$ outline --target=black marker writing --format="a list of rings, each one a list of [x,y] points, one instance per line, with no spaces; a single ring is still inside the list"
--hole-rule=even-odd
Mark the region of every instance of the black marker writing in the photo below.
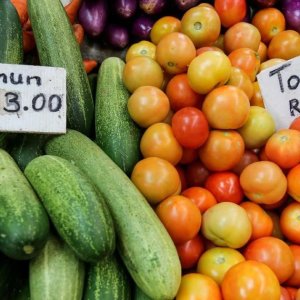
[[[276,74],[278,74],[279,83],[280,87],[282,93],[284,93],[284,88],[282,80],[282,76],[280,72],[286,68],[290,66],[291,66],[291,62],[287,62],[289,63],[286,63],[280,67],[274,70],[270,71],[269,76],[271,77]]]

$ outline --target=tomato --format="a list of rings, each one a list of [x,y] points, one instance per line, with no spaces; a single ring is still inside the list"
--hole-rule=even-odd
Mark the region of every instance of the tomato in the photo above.
[[[212,241],[215,245],[224,247],[237,248],[243,247],[250,239],[252,230],[251,223],[245,210],[237,204],[229,202],[222,202],[215,205],[207,210],[203,215],[201,231],[204,237]]]
[[[172,16],[165,16],[156,21],[153,26],[150,33],[150,38],[153,44],[157,45],[163,37],[167,35],[168,34],[175,32],[179,32],[181,24],[180,20]]]
[[[177,251],[180,259],[182,269],[188,269],[193,267],[196,266],[198,261],[200,257],[204,251],[204,244],[202,240],[198,234],[194,238],[182,244],[176,246]]]
[[[160,203],[156,208],[156,212],[158,217],[161,221],[167,230],[172,239],[175,244],[181,244],[186,242],[190,240],[196,236],[200,229],[201,223],[201,214],[195,203],[183,196],[177,195],[172,195],[167,198]]]
[[[158,63],[154,60],[148,57],[144,56],[137,56],[128,61],[125,66],[123,72],[123,82],[126,88],[132,93],[138,88],[144,86],[151,86],[159,88],[162,86],[164,78],[163,72]]]
[[[170,109],[168,114],[166,118],[164,119],[163,123],[165,123],[171,125],[172,123],[172,119],[174,115],[174,112]]]
[[[255,162],[259,160],[257,154],[256,155],[253,151],[249,150],[246,149],[239,163],[233,169],[229,170],[239,176],[246,167],[247,166],[254,162]]]
[[[252,82],[254,82],[260,66],[260,58],[258,54],[253,50],[249,48],[240,48],[236,50],[235,50],[228,55],[229,60],[230,59],[232,66],[240,68],[244,70],[247,74]]]
[[[257,73],[259,73],[264,70],[271,67],[282,63],[286,61],[286,60],[279,58],[272,58],[274,59],[270,59],[264,62],[260,65],[259,72]]]
[[[279,58],[287,60],[291,59],[300,55],[300,38],[299,33],[293,30],[287,30],[279,33],[273,38],[269,45],[268,51],[268,55],[270,59],[275,58]]]
[[[288,194],[286,193],[282,198],[282,199],[277,202],[273,204],[263,204],[260,206],[264,209],[269,210],[273,210],[279,208],[284,204],[287,202],[288,198]]]
[[[285,288],[281,286],[280,289],[281,287],[281,296],[280,300],[292,300],[292,299],[289,293]]]
[[[250,99],[251,99],[253,95],[253,86],[251,81],[249,77],[246,73],[246,72],[239,68],[233,67],[231,69],[231,74],[229,80],[228,85],[237,87],[242,89],[246,94],[249,100]]]
[[[259,84],[256,80],[253,84],[253,95],[251,99],[250,100],[250,106],[258,106],[264,108],[264,103],[261,92]]]
[[[292,122],[289,127],[289,129],[292,129],[300,131],[300,116],[296,118],[292,121]]]
[[[282,168],[291,168],[297,165],[300,161],[300,132],[296,130],[287,129],[280,130],[270,137],[266,144],[265,148],[266,154],[269,160],[274,162]]]
[[[288,188],[288,194],[295,200],[299,202],[300,202],[300,187],[299,183],[300,177],[300,166],[298,163],[298,165],[291,169],[287,176]]]
[[[258,161],[247,166],[243,171],[240,176],[240,182],[245,195],[249,199],[254,202],[258,204],[272,204],[280,201],[285,194],[287,189],[287,179],[282,171],[275,163],[267,161]]]
[[[245,149],[244,142],[242,138],[238,132],[231,130],[226,131],[222,130],[211,130],[208,138],[204,145],[199,149],[199,155],[201,160],[207,169],[214,171],[226,171],[231,169],[235,167],[240,161],[243,155]]]
[[[156,59],[159,64],[165,72],[175,75],[177,74],[186,72],[190,63],[196,56],[196,51],[195,47],[189,37],[182,33],[177,32],[173,32],[163,37],[157,45],[156,52]]]
[[[295,264],[294,267],[294,272],[288,280],[284,282],[285,285],[299,287],[300,285],[300,246],[298,245],[290,245],[289,247],[293,255]]]
[[[200,150],[196,149],[182,148],[183,152],[182,157],[179,163],[183,165],[188,164],[189,164],[199,159],[198,152]]]
[[[162,91],[166,92],[166,88],[169,82],[174,76],[174,75],[166,73],[167,72],[163,72],[164,78],[164,79],[161,89]]]
[[[187,183],[189,187],[195,187],[200,186],[198,187],[203,187],[206,180],[211,172],[206,168],[202,162],[198,160],[187,165],[186,170],[186,175]]]
[[[215,10],[208,7],[198,6],[192,8],[185,12],[181,20],[181,32],[187,35],[193,42],[197,49],[198,48],[208,46],[212,46],[216,40],[217,40],[221,30],[221,25],[219,16]]]
[[[243,191],[240,185],[239,181],[239,177],[233,173],[229,172],[218,172],[210,175],[207,179],[205,183],[205,188],[213,194],[216,199],[218,203],[223,202],[232,202],[238,204],[243,200],[244,196]]]
[[[222,297],[220,289],[216,282],[215,282],[209,277],[201,274],[191,273],[182,277],[181,282],[178,293],[177,292],[176,300],[190,300],[194,299],[209,300],[213,299],[216,300],[222,300]]]
[[[246,148],[251,149],[255,149],[260,148],[265,145],[268,139],[275,133],[276,129],[275,121],[272,116],[268,111],[261,107],[255,106],[251,106],[249,115],[247,120],[244,126],[238,129],[239,134],[241,135],[245,143]]]
[[[183,191],[187,188],[187,184],[185,176],[185,173],[183,167],[179,165],[176,165],[175,167],[179,175],[181,183],[181,191]]]
[[[235,129],[239,128],[245,124],[249,115],[250,107],[249,99],[243,90],[238,87],[227,85],[216,88],[211,91],[206,97],[203,103],[202,110],[204,114],[207,119],[210,126],[215,129]]]
[[[290,204],[282,211],[280,218],[280,225],[283,235],[292,242],[296,244],[300,244],[300,203],[295,202]]]
[[[260,42],[259,47],[257,51],[258,54],[260,58],[260,62],[261,64],[267,61],[268,59],[268,55],[267,53],[268,49],[266,45],[262,42]]]
[[[224,45],[225,53],[229,54],[235,50],[242,48],[247,48],[251,49],[255,51],[258,51],[261,40],[261,36],[260,33],[256,27],[248,23],[244,22],[239,22],[234,25],[227,30],[224,36]]]
[[[299,300],[297,299],[296,298],[297,289],[292,287],[285,287],[285,288],[288,292],[289,293],[292,300]]]
[[[214,196],[210,191],[204,188],[200,187],[192,187],[185,190],[181,193],[181,195],[186,197],[196,204],[202,215],[206,211],[213,206],[217,204],[216,198]]]
[[[269,161],[269,160],[266,155],[265,148],[265,146],[264,146],[260,149],[259,154],[259,160],[262,161]]]
[[[204,100],[204,96],[196,93],[189,85],[188,77],[186,73],[180,74],[173,77],[169,82],[166,89],[166,93],[169,99],[171,108],[174,112],[186,107],[195,107],[200,109]]]
[[[197,265],[197,272],[201,274],[205,275],[211,278],[220,286],[225,275],[228,270],[233,266],[240,262],[245,261],[245,259],[241,253],[236,250],[228,248],[215,247],[215,248],[210,249],[203,254],[200,258]]]
[[[269,267],[262,263],[255,261],[246,261],[235,265],[226,273],[222,283],[222,293],[225,300],[272,300],[280,300],[280,296],[281,292],[279,283],[274,273]]]
[[[202,47],[198,49],[197,48],[196,55],[197,56],[198,56],[203,53],[209,51],[215,51],[219,52],[224,53],[220,48],[213,46],[209,46],[211,47]]]
[[[131,175],[131,180],[148,201],[149,203],[154,205],[160,202],[177,191],[180,186],[180,179],[179,175],[177,171],[173,165],[167,161],[159,158],[154,157],[150,157],[142,160],[137,163],[134,168]]]
[[[137,56],[145,56],[151,58],[155,60],[156,58],[156,45],[148,41],[141,41],[141,42],[131,45],[126,54],[126,60],[125,58],[126,63],[133,58]]]
[[[266,212],[271,218],[273,222],[273,228],[272,235],[270,235],[279,239],[284,240],[284,237],[281,230],[280,225],[280,219],[278,215],[275,212],[271,211],[266,211]]]
[[[220,49],[224,52],[224,34],[221,33],[216,41],[213,45],[214,46]]]
[[[190,85],[194,91],[200,94],[206,94],[213,90],[215,87],[225,85],[229,78],[231,73],[231,64],[229,58],[224,54],[220,52],[214,51],[207,51],[196,57],[191,63],[188,69],[188,77]]]
[[[269,44],[273,38],[275,36],[279,33],[285,30],[285,18],[283,14],[277,9],[272,7],[273,8],[266,8],[259,11],[253,16],[252,23],[259,31],[261,35],[262,42]]]
[[[247,5],[245,0],[215,0],[214,4],[216,10],[220,17],[222,26],[226,27],[230,27],[243,20],[246,15],[247,9]]]
[[[173,134],[172,128],[170,125],[163,123],[157,123],[150,126],[144,133],[141,139],[140,146],[141,152],[144,158],[151,157],[157,157],[166,160],[175,166],[179,162],[182,156],[182,147],[177,141]]]
[[[156,123],[161,122],[166,118],[168,114],[170,109],[170,105],[169,100],[166,94],[159,89],[155,87],[147,86],[143,86],[136,89],[129,99],[127,105],[129,113],[132,119],[141,127],[146,128]]]
[[[296,293],[295,296],[295,300],[300,300],[300,288],[299,288]]]
[[[184,147],[194,149],[201,147],[207,139],[209,134],[209,128],[208,123],[203,112],[196,108],[190,107],[186,107],[176,112],[173,117],[172,122],[172,127],[174,135],[180,144]]]

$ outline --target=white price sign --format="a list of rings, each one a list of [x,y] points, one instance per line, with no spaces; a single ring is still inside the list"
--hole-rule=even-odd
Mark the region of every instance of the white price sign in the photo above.
[[[257,75],[258,82],[260,87],[265,107],[271,114],[275,121],[277,130],[289,128],[290,124],[296,117],[300,116],[300,56],[278,65],[274,66],[263,71]]]
[[[0,132],[23,132],[56,134],[61,133],[66,133],[66,70],[62,68],[45,67],[22,65],[0,64]]]

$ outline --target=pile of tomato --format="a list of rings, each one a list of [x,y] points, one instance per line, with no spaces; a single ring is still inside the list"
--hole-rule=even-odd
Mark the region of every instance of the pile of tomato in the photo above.
[[[265,108],[256,75],[266,69],[300,55],[300,36],[296,31],[286,30],[285,19],[282,13],[274,7],[258,10],[250,23],[242,22],[247,8],[245,1],[215,1],[215,7],[205,3],[188,10],[180,20],[174,17],[163,17],[156,22],[151,32],[151,42],[145,41],[132,45],[128,51],[123,76],[123,83],[132,94],[128,102],[128,110],[133,120],[145,130],[139,147],[144,158],[134,166],[131,179],[153,208],[170,235],[178,251],[183,271],[182,281],[176,300],[285,300],[300,299],[300,119],[296,118],[288,128],[277,131],[274,118]],[[220,33],[222,27],[227,28],[224,34]]]

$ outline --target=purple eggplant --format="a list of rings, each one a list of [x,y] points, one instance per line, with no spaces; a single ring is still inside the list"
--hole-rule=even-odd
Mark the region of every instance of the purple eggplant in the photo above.
[[[142,10],[147,14],[149,15],[153,14],[157,14],[161,12],[164,8],[167,2],[167,0],[139,0],[139,5]]]
[[[196,6],[197,5],[202,1],[200,0],[175,0],[175,3],[178,8],[179,9],[185,11],[191,8]]]
[[[125,19],[132,17],[136,11],[138,6],[138,0],[114,0],[114,9],[117,14],[123,18],[127,18]]]
[[[107,21],[108,11],[107,0],[85,0],[82,5],[79,12],[78,18],[80,23],[83,27],[86,33],[94,37],[99,36],[103,31],[105,27]]]
[[[287,28],[290,29],[297,31],[299,34],[300,32],[300,0],[282,0],[282,11],[284,15],[286,20]]]
[[[105,29],[105,38],[108,43],[111,47],[116,48],[122,49],[126,47],[128,45],[129,41],[129,35],[128,30],[124,27],[114,24],[108,24]]]
[[[139,41],[142,40],[150,40],[150,33],[155,21],[150,18],[146,16],[140,16],[133,21],[132,32],[132,36]]]

